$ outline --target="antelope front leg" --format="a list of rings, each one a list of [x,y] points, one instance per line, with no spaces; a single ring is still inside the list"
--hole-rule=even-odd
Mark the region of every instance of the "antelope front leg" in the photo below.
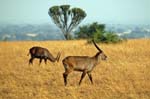
[[[87,73],[90,80],[93,85],[92,74],[91,73]]]
[[[40,58],[39,62],[39,66],[41,64],[42,60],[42,58]]]
[[[33,66],[33,61],[34,57],[31,57],[29,61],[29,65],[32,64]]]
[[[67,84],[67,80],[68,74],[72,72],[72,69],[68,70],[67,70],[63,73],[64,83],[66,87]]]
[[[47,59],[45,57],[44,62],[45,60],[45,64],[47,64]]]
[[[67,79],[68,73],[64,72],[63,75],[65,87],[67,84]]]
[[[79,85],[80,85],[87,72],[85,71],[84,70],[81,76],[81,80],[80,78]]]

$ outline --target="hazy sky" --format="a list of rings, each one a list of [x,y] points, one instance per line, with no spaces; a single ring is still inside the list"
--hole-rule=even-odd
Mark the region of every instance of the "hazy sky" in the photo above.
[[[79,7],[86,11],[87,15],[87,16],[82,23],[88,23],[96,21],[107,24],[150,24],[150,0],[0,0],[0,23],[47,23],[52,23],[51,19],[48,14],[48,10],[51,6],[64,4],[68,4],[72,6],[73,7]]]

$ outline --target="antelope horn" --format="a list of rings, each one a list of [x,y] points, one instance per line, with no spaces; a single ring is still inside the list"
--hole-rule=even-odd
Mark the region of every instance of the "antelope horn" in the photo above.
[[[96,44],[94,40],[92,40],[92,41],[97,49],[100,51],[98,52],[103,52]]]
[[[61,54],[61,52],[58,52],[57,57],[57,63],[59,61]]]

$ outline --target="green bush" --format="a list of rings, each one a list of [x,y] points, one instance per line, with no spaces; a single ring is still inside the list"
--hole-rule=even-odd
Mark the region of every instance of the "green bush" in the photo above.
[[[93,24],[89,24],[81,26],[80,26],[78,31],[76,31],[75,35],[77,39],[88,39],[93,38],[94,34],[98,31],[100,32],[104,32],[105,26],[104,24],[99,24],[96,22],[91,23]]]
[[[106,43],[114,43],[121,42],[122,41],[120,37],[114,33],[105,33],[106,41]]]
[[[88,41],[89,44],[94,38],[94,41],[98,43],[98,42],[107,43],[117,43],[122,41],[122,39],[116,34],[112,32],[106,32],[105,29],[105,25],[103,24],[99,24],[96,22],[93,23],[89,25],[85,25],[81,27],[79,27],[79,31],[77,32],[76,33],[76,38],[81,39],[87,39]]]

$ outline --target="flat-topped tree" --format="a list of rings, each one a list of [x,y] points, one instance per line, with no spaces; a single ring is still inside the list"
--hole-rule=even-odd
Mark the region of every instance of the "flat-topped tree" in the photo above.
[[[60,6],[54,6],[50,8],[49,9],[48,13],[52,19],[55,24],[59,27],[64,35],[65,39],[68,40],[72,38],[70,37],[72,37],[70,33],[71,33],[74,28],[78,26],[79,23],[80,25],[80,23],[86,16],[85,10],[84,12],[82,9],[78,8],[74,8],[70,9],[70,5],[62,5]]]

